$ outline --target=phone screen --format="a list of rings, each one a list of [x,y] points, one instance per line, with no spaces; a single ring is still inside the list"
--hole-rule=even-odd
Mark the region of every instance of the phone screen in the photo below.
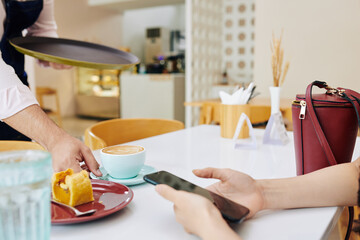
[[[144,180],[150,183],[155,185],[160,184],[165,184],[177,190],[181,190],[197,194],[202,196],[210,200],[220,211],[225,219],[234,222],[242,221],[249,213],[249,209],[241,205],[219,195],[198,186],[194,184],[165,171],[161,171],[150,174],[144,176]]]

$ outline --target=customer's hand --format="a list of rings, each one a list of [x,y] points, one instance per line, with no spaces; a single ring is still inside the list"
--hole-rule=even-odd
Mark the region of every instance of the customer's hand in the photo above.
[[[164,184],[160,184],[155,188],[158,193],[166,199],[174,203],[174,211],[176,215],[176,220],[183,225],[184,229],[189,233],[197,235],[204,239],[239,239],[236,233],[230,228],[222,217],[220,211],[207,199],[201,196],[188,192],[176,190]]]
[[[42,60],[38,60],[38,64],[42,67],[50,67],[57,70],[70,69],[73,67],[69,65],[62,64],[51,62],[46,61]]]
[[[90,149],[83,143],[79,140],[69,135],[62,136],[64,137],[59,138],[57,142],[48,150],[51,152],[53,160],[53,168],[56,172],[65,170],[68,168],[72,168],[76,172],[83,170],[80,166],[80,162],[84,162],[89,170],[97,176],[102,176],[102,175],[99,169],[99,165],[95,159]]]
[[[231,200],[247,207],[250,211],[248,218],[254,215],[258,211],[263,209],[264,205],[264,198],[261,189],[253,178],[243,173],[234,170],[228,169],[207,168],[201,169],[193,170],[194,174],[199,177],[206,178],[215,178],[221,181],[211,185],[207,189]]]

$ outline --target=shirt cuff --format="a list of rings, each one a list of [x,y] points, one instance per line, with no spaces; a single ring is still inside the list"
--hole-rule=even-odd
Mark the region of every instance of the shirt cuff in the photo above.
[[[0,120],[5,119],[9,117],[34,104],[39,105],[35,97],[27,86],[23,85],[16,85],[8,88],[0,89]]]

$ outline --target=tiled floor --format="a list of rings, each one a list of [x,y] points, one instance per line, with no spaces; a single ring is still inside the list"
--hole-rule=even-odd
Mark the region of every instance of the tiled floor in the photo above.
[[[83,118],[73,117],[66,117],[62,119],[63,123],[63,127],[67,133],[68,132],[71,135],[82,140],[83,140],[84,133],[85,129],[94,124],[98,122],[99,122],[99,120]]]

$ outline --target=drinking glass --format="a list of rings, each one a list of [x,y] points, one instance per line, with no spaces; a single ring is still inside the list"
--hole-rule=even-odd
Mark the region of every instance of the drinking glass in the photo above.
[[[24,151],[12,151],[0,153],[0,240],[41,240],[50,239],[51,214],[50,211],[50,180],[52,172],[51,161],[51,156],[48,152],[37,150],[28,150]]]

